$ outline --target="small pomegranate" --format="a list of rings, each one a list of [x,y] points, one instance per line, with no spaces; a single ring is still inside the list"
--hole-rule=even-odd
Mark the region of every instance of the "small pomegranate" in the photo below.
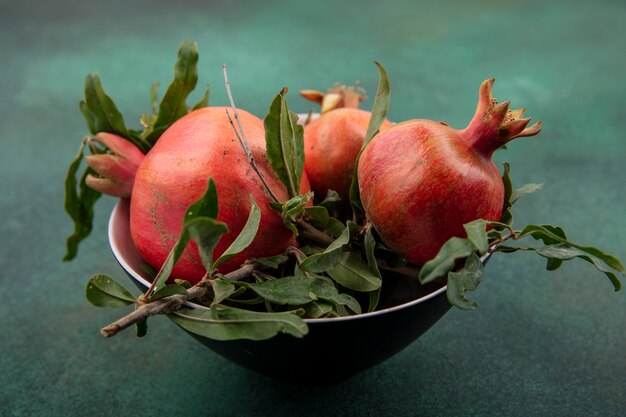
[[[326,94],[317,91],[307,90],[302,91],[301,95],[310,100],[317,102],[321,105],[321,114],[319,118],[306,125],[304,131],[305,169],[312,188],[318,200],[324,198],[331,189],[339,194],[344,206],[349,204],[349,190],[353,175],[355,163],[363,143],[371,116],[371,112],[358,109],[359,102],[363,100],[363,91],[356,89],[338,85]],[[383,131],[392,125],[389,121],[385,121],[379,130]]]
[[[284,226],[281,216],[269,207],[270,199],[257,175],[252,169],[236,138],[223,107],[209,107],[194,111],[175,122],[160,138],[143,160],[136,173],[131,197],[130,220],[131,236],[139,252],[148,263],[156,267],[161,267],[179,235],[185,210],[204,193],[209,177],[213,178],[217,187],[219,207],[218,219],[228,225],[229,231],[219,242],[215,250],[216,257],[223,253],[239,234],[247,220],[250,209],[250,194],[255,199],[261,211],[261,223],[254,241],[244,251],[220,265],[220,272],[227,273],[237,268],[247,259],[272,255],[279,253],[294,240],[292,233]],[[240,109],[239,116],[257,166],[264,176],[269,186],[281,201],[289,199],[287,190],[272,170],[265,154],[265,133],[262,119]],[[201,263],[195,243],[191,243],[174,268],[172,275],[196,284],[206,271]],[[308,181],[303,174],[302,193],[309,191]]]
[[[401,123],[376,136],[361,155],[358,172],[361,201],[369,219],[386,245],[405,256],[411,262],[422,264],[434,257],[448,239],[455,236],[465,237],[464,224],[480,218],[492,221],[499,221],[503,207],[504,189],[500,174],[491,157],[496,150],[515,138],[537,135],[541,129],[541,121],[527,128],[530,118],[523,118],[524,109],[509,110],[509,102],[498,104],[491,94],[494,78],[481,83],[476,114],[466,129],[457,130],[441,122],[426,120],[412,120]]]

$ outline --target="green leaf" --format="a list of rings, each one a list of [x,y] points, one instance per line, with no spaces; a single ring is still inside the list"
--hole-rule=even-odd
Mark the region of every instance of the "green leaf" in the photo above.
[[[136,323],[136,336],[139,337],[143,337],[147,334],[148,326],[147,322],[147,318],[141,320]]]
[[[511,203],[514,204],[520,197],[524,195],[533,193],[542,189],[544,184],[542,183],[529,183],[513,190],[511,196]]]
[[[321,201],[319,205],[324,207],[328,210],[332,210],[341,200],[340,196],[339,195],[336,191],[332,190],[328,190],[327,194],[324,199],[325,200]]]
[[[423,284],[430,282],[439,277],[447,276],[448,272],[454,269],[457,259],[465,258],[474,252],[476,249],[470,240],[457,237],[453,237],[446,242],[435,257],[424,264],[419,273],[419,281]]]
[[[615,270],[624,273],[624,265],[619,259],[614,256],[607,254],[600,250],[594,247],[589,247],[578,245],[569,241],[561,235],[564,233],[559,233],[560,228],[548,225],[527,225],[518,236],[523,237],[529,235],[538,240],[542,240],[549,237],[553,242],[564,243],[578,249],[601,260]]]
[[[300,265],[302,269],[309,272],[318,273],[325,272],[332,268],[340,261],[343,247],[349,243],[350,239],[350,231],[349,227],[346,227],[340,236],[329,245],[323,252],[314,254],[305,259]]]
[[[93,172],[90,168],[86,169],[80,180],[77,181],[76,176],[82,160],[84,148],[86,143],[83,139],[75,158],[70,165],[65,180],[65,210],[72,220],[74,224],[74,232],[66,239],[66,253],[63,260],[68,261],[74,258],[77,254],[78,248],[78,244],[83,240],[91,233],[93,222],[93,207],[95,203],[102,194],[86,186],[85,179],[88,174]]]
[[[479,257],[475,253],[471,253],[468,257],[463,268],[457,272],[452,271],[448,273],[447,290],[447,297],[450,303],[462,309],[475,309],[477,306],[476,302],[467,298],[467,292],[475,290],[482,279],[484,271],[483,265]]]
[[[241,252],[251,244],[255,237],[261,220],[261,212],[252,195],[250,197],[251,209],[247,221],[239,235],[220,257],[213,263],[213,268],[215,268],[220,264]]]
[[[378,68],[380,76],[378,87],[372,110],[372,116],[371,116],[364,142],[363,141],[362,150],[366,147],[376,134],[378,134],[381,126],[387,117],[391,96],[391,86],[385,69],[379,62],[375,62]]]
[[[186,222],[183,227],[188,235],[196,242],[201,259],[206,270],[209,271],[216,267],[213,261],[213,252],[221,237],[229,231],[226,225],[211,218],[203,217],[198,217]]]
[[[156,277],[153,286],[153,291],[158,291],[165,283],[169,277],[174,266],[182,254],[189,241],[193,237],[190,233],[189,224],[192,224],[192,232],[197,239],[202,243],[204,235],[207,239],[206,243],[199,244],[200,254],[203,258],[203,262],[208,261],[211,256],[208,252],[212,252],[211,244],[213,243],[213,238],[222,230],[227,230],[226,225],[215,220],[212,216],[217,216],[217,193],[214,181],[210,178],[207,183],[207,187],[204,194],[186,210],[179,238],[171,250]],[[205,266],[210,265],[210,263],[205,263]],[[198,223],[192,223],[199,219]]]
[[[359,217],[363,215],[364,211],[361,203],[358,182],[358,165],[361,153],[373,138],[379,131],[382,124],[387,116],[390,103],[391,93],[391,86],[386,72],[383,66],[379,63],[375,62],[378,68],[379,74],[379,82],[376,96],[374,102],[366,135],[360,152],[356,160],[353,176],[349,192],[349,199],[354,212]]]
[[[312,197],[312,193],[309,192],[305,195],[298,195],[282,203],[271,202],[270,205],[272,208],[280,213],[284,224],[293,232],[294,236],[298,236],[298,231],[295,224],[305,211],[306,206]]]
[[[211,306],[219,304],[235,293],[237,289],[232,283],[226,280],[222,279],[218,279],[212,282],[212,287],[214,294],[213,300]]]
[[[155,115],[158,111],[158,90],[160,86],[159,82],[155,82],[151,85],[150,92],[150,101],[151,113]]]
[[[202,197],[189,206],[185,213],[183,222],[189,221],[197,217],[208,217],[213,219],[217,219],[218,213],[218,197],[215,183],[213,179],[209,178],[205,192]]]
[[[502,216],[501,214],[500,222],[504,224],[508,225],[512,224],[513,218],[511,208],[513,204],[512,199],[512,195],[513,191],[512,184],[510,177],[510,166],[508,162],[503,163],[503,174],[502,179],[504,187],[504,198]]]
[[[113,133],[127,139],[145,153],[149,150],[151,146],[140,138],[133,134],[127,129],[122,115],[113,101],[104,91],[98,75],[93,73],[87,75],[85,80],[84,95],[84,99],[80,104],[80,108],[87,122],[89,128],[92,134],[103,132]]]
[[[267,267],[275,269],[289,260],[288,256],[284,254],[280,254],[278,255],[261,258],[254,258],[251,260]]]
[[[313,206],[307,207],[304,210],[306,218],[311,224],[317,228],[324,230],[327,226],[329,221],[330,216],[327,209],[322,206]]]
[[[274,313],[263,313],[217,305],[208,310],[200,309],[183,310],[167,316],[178,325],[191,333],[217,340],[237,340],[241,339],[258,340],[266,340],[281,332],[300,338],[308,334],[308,327],[302,319],[292,312]]]
[[[321,300],[317,300],[304,305],[303,307],[305,311],[304,316],[308,318],[319,318],[329,313],[333,310],[333,304],[329,302]]]
[[[105,275],[98,274],[93,276],[89,281],[86,288],[86,297],[91,304],[100,307],[121,307],[130,305],[135,303],[135,298],[121,285],[116,282],[111,278]]]
[[[364,248],[366,256],[367,261],[370,271],[382,280],[382,276],[378,267],[375,255],[376,242],[373,235],[372,230],[373,226],[369,224],[366,229],[364,240]],[[370,312],[375,310],[379,301],[380,297],[380,288],[371,292],[370,293],[370,297],[368,311]]]
[[[358,291],[367,292],[376,290],[381,287],[382,280],[372,272],[367,264],[358,253],[349,251],[343,253],[338,264],[327,272],[334,280],[346,288]]]
[[[91,133],[94,135],[101,132],[106,132],[116,134],[123,137],[128,137],[129,133],[127,129],[122,115],[113,101],[104,91],[99,76],[94,73],[86,75],[84,89],[84,104],[80,105],[81,109],[88,109],[91,120],[87,120],[88,125],[92,128]]]
[[[506,246],[498,247],[497,251],[509,253],[522,250],[525,251],[533,251],[543,257],[561,262],[577,258],[582,259],[590,263],[598,270],[604,273],[609,279],[617,292],[621,289],[621,283],[614,271],[607,267],[603,261],[597,257],[589,255],[587,251],[575,247],[565,243],[558,243],[556,244],[550,244],[543,247],[536,248],[532,247],[523,247],[519,246],[513,247]]]
[[[310,303],[311,301],[324,300],[341,305],[345,305],[353,311],[357,313],[361,312],[360,306],[354,298],[346,294],[340,294],[333,283],[321,278],[315,277],[308,278],[294,277],[284,277],[279,279],[269,280],[259,284],[251,283],[240,283],[251,289],[261,297],[271,303],[281,305],[301,306]]]
[[[485,254],[489,249],[489,243],[487,233],[487,221],[485,220],[479,219],[463,225],[467,235],[467,239],[471,242],[481,255]]]
[[[152,146],[158,139],[164,131],[168,128],[177,120],[188,113],[186,101],[188,96],[194,89],[196,85],[198,77],[197,71],[198,53],[198,48],[196,42],[183,41],[179,50],[176,63],[174,69],[174,79],[168,88],[159,106],[158,115],[152,130],[148,131],[145,136],[145,141]]]
[[[202,97],[200,101],[195,104],[192,108],[192,111],[194,111],[204,107],[208,107],[209,103],[210,85],[207,85]]]
[[[154,301],[166,297],[179,294],[179,295],[183,295],[187,294],[187,290],[183,286],[176,284],[170,284],[163,287],[158,291],[154,293],[149,297],[149,302]]]
[[[300,185],[304,164],[304,150],[303,127],[297,124],[297,115],[289,112],[285,96],[287,89],[283,88],[273,101],[264,120],[264,124],[266,135],[266,141],[267,157],[274,171],[283,184],[287,187],[290,197],[299,195]]]

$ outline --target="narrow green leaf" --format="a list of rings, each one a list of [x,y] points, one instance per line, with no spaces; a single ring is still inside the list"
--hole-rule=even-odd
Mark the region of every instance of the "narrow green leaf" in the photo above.
[[[319,205],[324,207],[328,210],[332,210],[341,200],[340,196],[339,195],[336,191],[332,190],[328,190],[327,194],[324,199],[325,200],[321,201]]]
[[[419,273],[419,281],[423,284],[430,282],[439,277],[447,276],[448,272],[454,269],[457,259],[465,258],[474,252],[476,249],[469,239],[464,239],[457,237],[453,237],[446,242],[435,257],[424,264]]]
[[[329,245],[323,252],[314,254],[305,259],[300,265],[300,268],[309,272],[318,273],[325,272],[334,267],[341,259],[342,248],[350,242],[350,231],[349,227],[346,227],[340,236]]]
[[[185,213],[183,223],[198,217],[208,217],[213,219],[217,219],[218,213],[218,197],[215,183],[213,179],[209,178],[204,194],[195,202],[189,206]]]
[[[565,243],[556,243],[537,248],[531,247],[517,246],[513,247],[505,246],[498,247],[497,251],[508,253],[519,251],[533,251],[541,256],[551,260],[562,262],[576,258],[580,258],[592,264],[598,270],[604,273],[609,279],[617,292],[621,289],[621,283],[616,274],[599,258],[588,254],[588,252]]]
[[[89,281],[86,288],[86,297],[91,304],[100,307],[121,307],[130,305],[135,303],[135,298],[122,286],[106,275],[94,275]]]
[[[210,236],[220,228],[225,227],[224,223],[216,222],[213,216],[217,217],[217,206],[218,208],[217,193],[214,181],[210,178],[207,183],[207,187],[204,194],[186,210],[183,220],[183,225],[178,239],[155,278],[153,292],[158,291],[165,283],[169,277],[174,266],[182,254],[192,236],[187,225],[191,222],[197,219],[201,219],[198,224],[193,226],[195,236],[201,240],[203,226],[200,223],[210,223],[223,226],[206,226],[206,230]],[[200,254],[204,257],[203,262],[209,258],[208,252],[212,250],[209,245],[204,245],[204,250],[199,244]]]
[[[174,79],[164,95],[159,107],[157,119],[152,130],[147,133],[144,140],[151,145],[154,145],[163,132],[177,120],[188,113],[186,101],[188,96],[194,89],[196,85],[198,77],[197,71],[198,53],[198,48],[196,42],[183,41],[179,50],[176,63],[174,69]]]
[[[153,82],[151,86],[150,91],[150,101],[151,113],[155,115],[158,111],[158,90],[160,86],[161,85],[157,82]]]
[[[149,297],[149,301],[154,301],[166,297],[179,294],[182,295],[187,294],[187,290],[183,286],[176,284],[170,284],[163,287],[158,291],[153,294]]]
[[[304,150],[303,127],[297,124],[297,115],[289,112],[285,96],[287,89],[283,88],[273,101],[264,120],[264,124],[266,135],[266,141],[267,157],[274,171],[283,184],[287,187],[290,197],[299,196],[300,183],[304,165]]]
[[[85,145],[85,141],[82,141],[75,158],[71,163],[68,169],[65,180],[65,200],[64,204],[65,210],[72,220],[74,224],[74,232],[66,239],[66,253],[63,260],[68,261],[72,259],[76,256],[78,249],[78,244],[91,233],[93,221],[93,207],[95,203],[102,194],[86,186],[85,181],[86,176],[93,171],[89,168],[85,171],[81,178],[77,181],[76,176],[82,160]]]
[[[391,86],[386,72],[383,66],[379,63],[375,62],[378,68],[379,74],[379,82],[376,96],[373,105],[371,116],[366,135],[363,144],[356,161],[352,180],[349,192],[349,199],[354,212],[359,217],[363,215],[364,211],[361,203],[358,185],[358,165],[361,153],[373,138],[379,131],[382,124],[387,117],[391,96]]]
[[[226,280],[222,279],[218,279],[212,282],[212,287],[214,294],[213,300],[211,304],[213,306],[221,303],[235,293],[237,289],[232,283]]]
[[[143,319],[136,323],[136,336],[139,337],[143,337],[147,334],[148,326],[147,322],[147,318]]]
[[[215,269],[218,265],[234,256],[242,251],[250,245],[254,239],[258,230],[261,218],[261,212],[253,197],[250,194],[251,209],[247,221],[239,235],[220,257],[212,264]]]
[[[208,310],[195,309],[183,310],[168,316],[175,323],[191,333],[217,340],[237,340],[241,339],[258,340],[266,340],[281,332],[300,338],[308,334],[308,327],[304,321],[295,314],[289,312],[277,313],[262,313],[217,305]]]
[[[84,95],[84,99],[80,104],[80,108],[87,122],[89,128],[92,134],[103,132],[113,133],[127,139],[145,153],[150,149],[151,145],[146,142],[137,135],[127,129],[122,115],[113,101],[105,92],[98,75],[93,73],[87,75],[85,80]]]
[[[553,226],[547,225],[527,225],[518,236],[523,237],[529,235],[538,240],[546,238],[551,238],[554,242],[563,243],[586,252],[588,254],[598,258],[617,271],[624,273],[624,265],[619,259],[614,256],[607,254],[600,250],[594,247],[588,247],[575,244],[562,237]]]
[[[511,210],[512,204],[513,206],[512,197],[513,190],[512,183],[510,177],[510,166],[508,162],[504,162],[503,167],[503,172],[502,179],[504,187],[504,198],[502,216],[501,214],[500,222],[504,224],[508,225],[512,224],[513,218]]]
[[[487,221],[485,220],[479,219],[463,225],[467,235],[467,239],[471,242],[481,255],[485,254],[489,249],[489,242],[487,234]]]
[[[375,62],[379,72],[380,77],[377,91],[368,128],[362,148],[363,150],[379,131],[381,126],[385,120],[387,116],[391,98],[391,86],[385,69],[379,62]]]
[[[207,272],[216,266],[213,263],[213,252],[221,237],[229,231],[226,225],[211,218],[203,217],[198,217],[186,222],[184,226],[192,239],[196,242],[202,262]]]
[[[207,85],[202,97],[200,101],[199,101],[192,107],[192,111],[197,110],[204,107],[208,107],[209,103],[209,99],[210,89],[211,91],[210,85]]]
[[[312,206],[304,208],[306,218],[311,224],[317,228],[324,230],[327,227],[330,216],[326,207],[320,206]]]
[[[376,242],[372,232],[373,227],[370,223],[366,229],[364,240],[364,248],[368,265],[371,272],[373,273],[382,280],[382,276],[378,267],[377,261],[375,255]],[[381,289],[380,288],[371,292],[370,291],[370,296],[368,310],[370,312],[375,310],[379,301]]]
[[[88,109],[92,116],[93,123],[89,128],[93,127],[92,134],[103,132],[113,133],[123,137],[128,137],[129,133],[125,125],[124,120],[122,115],[113,101],[104,91],[99,76],[94,73],[86,75],[84,90],[84,105],[81,105],[81,109],[84,108]]]
[[[305,312],[304,316],[308,318],[319,318],[329,313],[333,310],[333,304],[329,302],[321,300],[316,300],[318,301],[313,301],[303,306]]]
[[[327,272],[334,280],[346,288],[358,291],[367,292],[376,290],[381,287],[382,282],[380,278],[370,271],[369,266],[363,260],[358,253],[349,251],[350,252],[344,252],[338,264]]]
[[[477,306],[476,302],[467,298],[467,292],[475,290],[482,279],[484,271],[483,265],[479,257],[475,253],[471,253],[468,257],[463,268],[457,272],[452,271],[448,273],[447,290],[447,297],[450,303],[462,309],[475,309]]]
[[[288,256],[284,254],[280,254],[278,255],[261,258],[254,258],[251,260],[267,267],[275,269],[289,260]]]
[[[530,194],[542,189],[544,184],[542,183],[529,183],[513,190],[511,196],[511,203],[514,204],[518,199],[524,195]]]
[[[307,278],[295,277],[285,277],[277,279],[271,280],[259,284],[251,283],[241,283],[252,290],[265,300],[271,303],[280,305],[301,306],[310,303],[311,301],[324,300],[337,304],[344,305],[357,313],[361,312],[360,306],[354,298],[346,294],[340,294],[335,286],[328,280],[316,277]]]

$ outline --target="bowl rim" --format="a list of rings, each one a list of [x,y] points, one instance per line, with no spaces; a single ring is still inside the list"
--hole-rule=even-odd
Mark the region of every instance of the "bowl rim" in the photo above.
[[[303,319],[307,324],[318,323],[331,323],[363,319],[382,315],[405,309],[424,302],[438,296],[447,290],[447,284],[432,292],[414,300],[405,303],[379,310],[349,316],[329,318],[311,318]],[[134,279],[147,288],[151,285],[139,272],[128,263],[122,254],[122,251],[114,238],[117,222],[123,219],[121,212],[123,201],[119,200],[116,204],[111,213],[108,224],[108,236],[109,244],[115,258],[122,268]],[[184,304],[192,308],[209,310],[208,307],[189,301]],[[489,253],[480,258],[483,264],[491,254]]]

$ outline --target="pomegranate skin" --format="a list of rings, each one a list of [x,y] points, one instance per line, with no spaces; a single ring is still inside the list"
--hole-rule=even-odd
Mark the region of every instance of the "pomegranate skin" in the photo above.
[[[422,264],[435,256],[443,244],[452,236],[464,236],[463,224],[479,218],[496,221],[500,218],[503,205],[504,189],[498,170],[490,159],[474,152],[456,130],[433,121],[417,120],[402,123],[375,137],[362,154],[358,171],[361,199],[368,217],[384,242],[392,249],[405,255],[410,262]]]
[[[348,197],[356,160],[363,143],[371,116],[371,112],[353,108],[338,108],[323,114],[317,119],[308,124],[304,130],[305,170],[313,190],[317,199],[323,199],[329,190],[336,191],[345,205],[349,201]],[[384,121],[380,130],[383,131],[392,126],[392,122]]]
[[[277,254],[294,241],[292,233],[285,227],[279,214],[269,207],[270,199],[257,175],[250,166],[235,136],[223,107],[210,107],[194,111],[175,122],[161,137],[144,159],[137,171],[131,199],[130,218],[131,236],[139,252],[149,264],[157,268],[161,266],[178,238],[186,209],[204,193],[209,177],[213,178],[217,187],[219,209],[218,220],[227,224],[229,232],[221,238],[214,252],[214,259],[222,254],[239,234],[247,220],[250,209],[249,195],[253,196],[261,211],[261,222],[255,239],[244,251],[219,266],[220,272],[227,273],[236,269],[247,259]],[[244,110],[238,110],[242,125],[256,163],[270,187],[281,201],[289,198],[287,190],[273,172],[265,155],[265,134],[262,120]],[[174,268],[172,277],[184,279],[196,284],[206,272],[200,260],[195,242],[191,242]],[[303,175],[302,193],[309,191],[308,180]]]
[[[494,79],[484,81],[480,88],[478,106],[474,117],[466,129],[457,130],[441,122],[425,120],[414,120],[401,123],[376,136],[361,155],[358,170],[360,197],[367,216],[386,245],[405,256],[412,263],[423,264],[433,258],[447,240],[454,236],[465,237],[464,224],[479,219],[498,221],[503,210],[504,188],[499,171],[491,160],[493,152],[515,138],[536,135],[541,129],[541,121],[527,128],[530,118],[522,118],[525,109],[509,110],[509,102],[499,104],[491,95]]]

